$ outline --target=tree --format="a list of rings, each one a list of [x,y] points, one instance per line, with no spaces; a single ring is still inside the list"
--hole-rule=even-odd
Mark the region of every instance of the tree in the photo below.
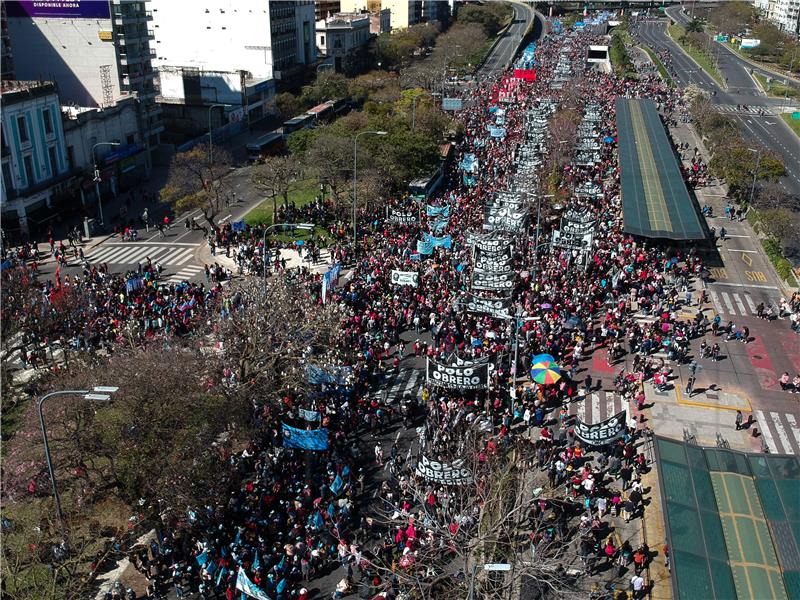
[[[206,145],[200,144],[188,151],[176,154],[171,160],[167,181],[160,193],[161,201],[173,205],[176,212],[180,213],[193,209],[200,209],[210,226],[215,227],[215,220],[230,200],[230,190],[224,178],[232,166],[232,158],[226,150],[218,148],[213,151],[213,165]]]
[[[331,70],[325,70],[318,73],[313,82],[309,85],[303,87],[302,100],[306,105],[313,106],[329,100],[347,99],[349,94],[348,81],[344,75]]]
[[[353,159],[353,144],[352,139],[338,136],[323,130],[313,140],[307,150],[305,160],[306,167],[317,175],[321,183],[330,187],[333,199],[338,200],[352,178]]]
[[[784,207],[778,207],[759,210],[753,214],[755,221],[754,225],[757,232],[775,241],[780,244],[789,238],[789,234],[796,228],[795,216],[792,211]]]
[[[480,25],[483,29],[486,37],[494,37],[499,31],[503,25],[503,18],[499,11],[493,8],[491,4],[485,5],[469,4],[459,9],[457,15],[457,23],[462,24],[467,24],[472,23]]]
[[[296,186],[302,175],[302,166],[294,156],[276,156],[267,158],[264,162],[253,166],[251,173],[251,180],[255,188],[273,200],[273,223],[277,223],[277,215],[278,211],[277,200],[279,196],[283,198],[284,203],[288,205],[288,195]]]
[[[775,180],[768,180],[757,183],[754,198],[754,207],[758,209],[786,208],[792,211],[800,211],[800,197],[790,194]]]
[[[735,0],[722,3],[709,13],[709,20],[718,30],[725,33],[738,34],[746,29],[755,17],[755,9],[752,3],[739,0]]]
[[[695,32],[702,33],[704,30],[704,26],[702,22],[696,19],[694,19],[688,23],[685,30],[688,33]]]
[[[299,97],[289,92],[283,92],[275,95],[275,105],[282,119],[286,120],[290,119],[299,114],[303,111],[305,107]]]

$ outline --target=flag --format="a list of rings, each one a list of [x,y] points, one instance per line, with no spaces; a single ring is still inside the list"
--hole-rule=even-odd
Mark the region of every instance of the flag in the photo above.
[[[210,560],[208,556],[207,551],[204,550],[201,554],[197,555],[196,559],[201,568],[205,567],[206,563]]]
[[[218,588],[220,584],[222,579],[226,576],[228,572],[227,568],[223,566],[219,570],[216,579],[216,585]]]
[[[307,421],[313,422],[320,420],[320,414],[318,411],[314,411],[303,409],[299,409],[299,413],[300,417]]]
[[[344,486],[344,482],[341,476],[337,474],[337,475],[334,481],[330,486],[330,488],[334,495],[338,496]]]
[[[433,245],[429,241],[425,240],[417,240],[417,252],[421,255],[429,255],[433,253]]]
[[[245,231],[246,226],[244,220],[240,220],[231,223],[231,227],[233,232],[240,232]]]
[[[247,576],[243,568],[240,566],[237,576],[236,589],[243,592],[243,598],[245,594],[258,600],[272,600],[266,593],[255,585]]]
[[[283,446],[287,448],[294,448],[317,451],[322,451],[328,449],[328,429],[322,428],[311,430],[304,430],[292,427],[284,423],[282,426],[283,438]]]
[[[252,569],[254,572],[259,570],[260,566],[261,567],[258,551],[256,551],[255,554],[254,560],[252,564]]]

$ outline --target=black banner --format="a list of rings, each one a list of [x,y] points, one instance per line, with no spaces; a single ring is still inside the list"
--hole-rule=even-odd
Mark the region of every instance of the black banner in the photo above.
[[[514,287],[515,272],[503,273],[495,273],[473,272],[472,288],[478,290],[498,290],[511,291]]]
[[[512,306],[512,301],[511,297],[505,298],[488,298],[482,297],[469,293],[462,302],[462,306],[469,312],[487,314],[497,318],[505,318],[509,316],[509,312]]]
[[[474,253],[474,262],[473,267],[475,271],[498,273],[509,272],[513,270],[513,247],[509,247],[496,253],[489,253],[476,249]]]
[[[577,437],[584,442],[591,445],[604,445],[609,443],[622,436],[626,428],[626,411],[623,411],[603,422],[591,425],[584,423],[579,419],[575,420],[574,431]]]
[[[505,252],[510,245],[511,244],[510,239],[504,236],[491,234],[487,235],[481,235],[473,234],[468,238],[468,242],[485,254],[496,254]]]
[[[489,365],[485,364],[473,366],[467,366],[461,367],[452,365],[440,364],[428,358],[426,372],[428,384],[449,389],[470,390],[487,389],[489,380]]]
[[[390,212],[388,222],[393,223],[406,225],[418,223],[418,216],[416,212],[412,211],[406,211],[398,209],[390,209]]]
[[[464,485],[471,484],[474,479],[472,473],[467,469],[463,467],[464,459],[458,459],[450,463],[443,463],[431,460],[423,455],[416,468],[416,474],[428,480],[445,485]]]

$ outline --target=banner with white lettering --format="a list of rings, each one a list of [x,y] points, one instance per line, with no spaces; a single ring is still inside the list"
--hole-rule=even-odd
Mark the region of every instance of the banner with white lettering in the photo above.
[[[512,305],[512,301],[511,297],[503,298],[488,298],[469,293],[465,297],[461,302],[461,306],[469,312],[484,314],[488,314],[497,318],[508,318]]]
[[[475,247],[486,254],[495,254],[505,252],[510,244],[509,238],[503,235],[493,234],[483,235],[473,234],[468,237],[468,242]]]
[[[513,289],[515,276],[515,272],[503,273],[495,273],[473,272],[472,289],[481,290],[504,290],[509,291]]]
[[[391,223],[406,225],[418,223],[418,216],[416,212],[412,211],[406,211],[399,209],[390,209],[388,221]]]
[[[444,463],[431,460],[423,455],[416,468],[416,474],[428,480],[445,485],[465,485],[473,483],[474,479],[472,474],[468,469],[464,468],[464,459],[458,459],[450,463]]]
[[[615,440],[623,435],[626,427],[626,411],[623,411],[604,421],[596,424],[587,424],[579,419],[576,420],[574,427],[574,432],[579,439],[588,444],[595,445],[605,445]]]
[[[391,282],[396,285],[417,287],[419,280],[419,274],[416,272],[401,271],[397,270],[392,270],[391,275]]]
[[[513,271],[513,249],[509,247],[503,251],[496,253],[487,253],[476,249],[474,255],[473,267],[475,272],[502,273]]]
[[[440,387],[451,389],[470,390],[487,389],[489,382],[489,369],[488,364],[465,367],[461,367],[437,363],[428,357],[426,372],[427,383]]]

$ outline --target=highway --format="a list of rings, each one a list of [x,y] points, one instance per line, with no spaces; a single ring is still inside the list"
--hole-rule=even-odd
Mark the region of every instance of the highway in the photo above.
[[[533,9],[529,5],[518,2],[512,2],[514,17],[512,24],[501,37],[481,68],[482,76],[493,77],[506,68],[516,53],[520,43],[535,16]]]
[[[800,196],[800,140],[777,115],[782,111],[783,101],[767,97],[758,87],[754,79],[750,76],[748,64],[729,51],[719,48],[719,68],[723,77],[727,79],[727,87],[723,88],[690,58],[683,51],[666,33],[667,21],[662,20],[642,23],[638,25],[638,38],[656,51],[667,50],[672,58],[676,82],[680,86],[693,84],[716,94],[713,99],[719,110],[740,123],[745,138],[754,138],[765,147],[772,149],[782,156],[788,173],[779,183],[787,193]],[[755,107],[764,107],[767,113],[764,117],[749,111],[739,111],[736,107],[740,104]],[[685,22],[685,17],[680,14],[680,7],[673,7],[666,12],[681,22]]]

